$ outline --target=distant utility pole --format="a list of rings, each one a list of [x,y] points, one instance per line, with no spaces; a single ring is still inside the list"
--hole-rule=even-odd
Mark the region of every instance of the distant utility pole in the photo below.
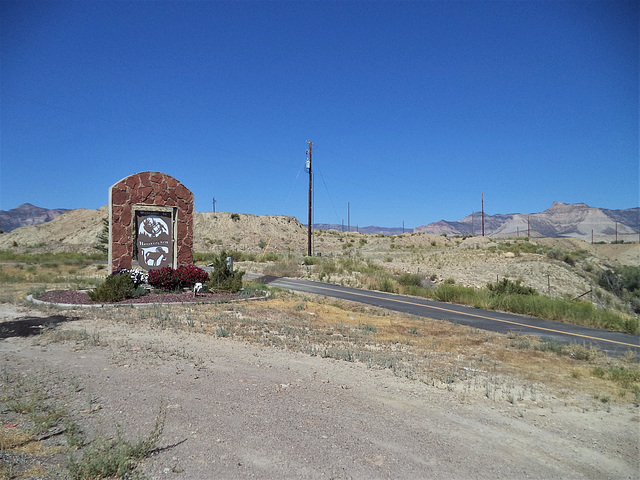
[[[484,202],[483,191],[482,194],[482,234],[483,238],[485,235],[485,221],[484,206]]]
[[[213,198],[213,213],[217,212],[216,211],[215,207],[216,203],[216,200],[214,196]]]
[[[309,174],[309,194],[308,217],[308,256],[312,256],[312,191],[312,142],[308,140],[308,144],[306,168]]]
[[[348,202],[348,232],[352,231],[350,229],[350,202]]]
[[[530,223],[530,217],[528,214],[527,223],[528,228],[527,230],[528,232],[527,237],[530,238],[531,238]]]

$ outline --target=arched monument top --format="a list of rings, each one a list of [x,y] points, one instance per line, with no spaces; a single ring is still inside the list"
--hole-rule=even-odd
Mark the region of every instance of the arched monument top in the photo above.
[[[169,266],[176,268],[181,265],[190,265],[193,261],[192,249],[193,243],[193,220],[194,198],[193,193],[179,181],[170,175],[155,171],[146,171],[133,174],[122,179],[111,186],[109,190],[109,260],[110,272],[137,267],[147,270]]]

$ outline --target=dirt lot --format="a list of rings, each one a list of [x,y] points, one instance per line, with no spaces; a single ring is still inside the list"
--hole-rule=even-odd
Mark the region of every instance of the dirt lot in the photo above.
[[[67,310],[0,304],[0,353],[4,388],[16,377],[38,379],[40,387],[63,401],[89,440],[97,435],[139,437],[151,431],[161,408],[167,415],[158,451],[138,465],[137,474],[151,479],[258,478],[640,478],[640,415],[637,398],[621,393],[619,387],[588,376],[596,361],[606,364],[608,359],[581,361],[538,350],[517,348],[513,342],[528,342],[440,322],[393,316],[356,305],[333,305],[321,300],[289,296],[279,299],[237,306],[209,305],[154,308],[79,309]],[[30,453],[3,451],[3,461],[17,472],[20,462],[37,465],[40,478],[66,478],[64,436],[53,435]],[[2,415],[3,431],[21,426],[6,410]],[[398,336],[412,326],[416,340],[400,340]],[[11,336],[7,327],[30,326]]]

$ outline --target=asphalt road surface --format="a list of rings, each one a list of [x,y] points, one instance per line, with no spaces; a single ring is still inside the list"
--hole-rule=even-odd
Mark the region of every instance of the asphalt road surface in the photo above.
[[[513,333],[539,337],[564,344],[578,344],[595,347],[613,356],[621,356],[631,349],[640,361],[640,336],[585,327],[534,318],[526,316],[480,309],[419,298],[375,291],[365,290],[319,282],[288,278],[247,274],[248,277],[270,285],[297,291],[327,296],[376,306],[421,317],[431,318],[474,327],[480,329],[501,333]]]

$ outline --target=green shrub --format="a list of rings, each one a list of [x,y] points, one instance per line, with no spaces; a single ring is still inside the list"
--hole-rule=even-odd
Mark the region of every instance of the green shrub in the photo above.
[[[556,353],[557,355],[561,355],[565,354],[565,349],[564,345],[556,341],[551,340],[543,338],[540,344],[536,349],[542,351],[548,351]]]
[[[303,264],[307,266],[311,265],[315,265],[320,263],[321,259],[318,257],[309,256],[305,256],[303,259]]]
[[[597,279],[598,285],[611,292],[620,298],[629,305],[634,312],[640,313],[640,267],[634,266],[625,266],[614,269],[616,271],[608,269],[601,271],[598,275]]]
[[[618,296],[622,294],[622,282],[620,278],[614,271],[608,269],[600,272],[598,276],[598,285],[611,292]]]
[[[408,273],[402,273],[397,281],[400,285],[407,286],[420,286],[422,279],[421,275]]]
[[[105,281],[95,289],[88,292],[88,295],[91,300],[98,302],[118,302],[134,296],[136,288],[134,282],[129,275],[125,273],[120,273],[122,274],[111,275],[105,279]]]
[[[562,257],[563,262],[564,262],[572,266],[575,266],[576,261],[573,255],[569,253],[564,253]]]
[[[219,292],[225,292],[236,293],[242,289],[242,278],[245,272],[243,271],[235,271],[230,268],[226,260],[229,255],[224,251],[217,255],[212,263],[213,270],[210,275],[210,279],[208,283],[209,290]]]
[[[457,286],[448,284],[445,283],[439,286],[434,292],[433,296],[435,300],[446,302],[470,305],[475,305],[477,301],[477,295],[474,289],[470,287]]]
[[[524,295],[537,295],[538,293],[534,288],[525,286],[521,284],[521,280],[516,280],[515,283],[510,280],[504,277],[500,282],[492,283],[488,283],[487,286],[492,295],[502,295],[500,294],[509,295],[513,294]]]
[[[624,266],[616,269],[616,273],[620,276],[622,285],[625,289],[631,292],[638,290],[640,290],[640,266]]]
[[[378,290],[389,293],[397,293],[397,289],[394,281],[388,277],[384,277],[379,281],[378,286]]]
[[[278,261],[280,257],[281,256],[274,252],[268,252],[259,257],[260,262],[273,262]]]
[[[550,249],[547,252],[547,256],[552,259],[559,260],[561,260],[564,254],[562,250],[555,247]]]
[[[244,260],[244,253],[240,251],[234,250],[226,252],[225,253],[227,257],[232,257],[232,258],[234,262],[238,262]]]

